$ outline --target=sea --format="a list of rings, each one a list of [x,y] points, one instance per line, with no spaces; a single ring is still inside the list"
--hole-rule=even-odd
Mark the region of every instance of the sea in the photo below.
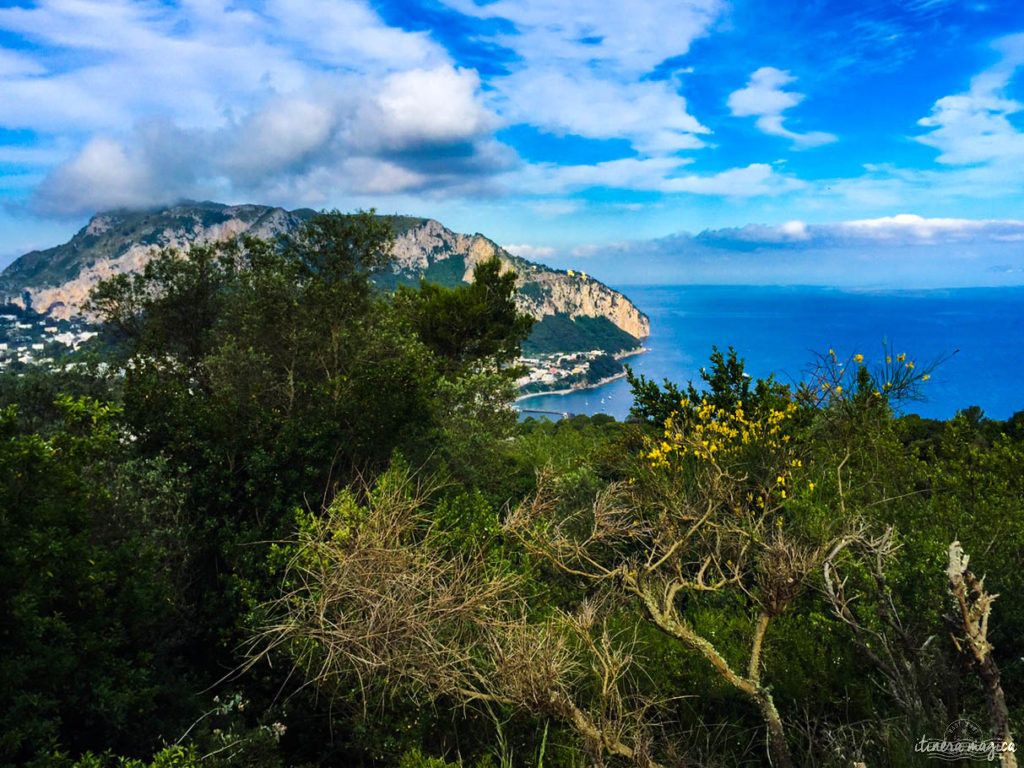
[[[897,410],[945,420],[970,406],[978,405],[988,418],[1003,420],[1024,409],[1024,287],[929,290],[856,291],[811,287],[715,286],[622,286],[615,286],[651,318],[651,335],[643,344],[649,350],[628,360],[636,372],[661,382],[665,378],[677,383],[699,382],[699,369],[707,364],[714,345],[724,351],[731,345],[745,362],[747,372],[756,378],[772,375],[784,383],[804,381],[817,354],[827,354],[830,349],[843,359],[862,353],[868,365],[882,361],[887,354],[905,353],[919,368],[937,362],[929,381],[921,383],[921,399],[902,403]],[[559,395],[542,395],[518,401],[519,408],[578,414],[606,413],[620,419],[627,417],[632,399],[627,381],[620,379],[596,388]]]

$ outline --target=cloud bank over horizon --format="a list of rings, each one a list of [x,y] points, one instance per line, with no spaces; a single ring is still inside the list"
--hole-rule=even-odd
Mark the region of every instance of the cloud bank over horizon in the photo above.
[[[777,226],[757,225],[679,234],[652,240],[581,246],[564,253],[527,245],[509,246],[510,250],[525,257],[545,258],[555,266],[584,266],[597,278],[617,285],[640,284],[720,284],[809,285],[862,289],[988,287],[1010,286],[1024,283],[1024,220],[930,219],[911,214],[901,214],[890,217],[819,224],[791,221]]]

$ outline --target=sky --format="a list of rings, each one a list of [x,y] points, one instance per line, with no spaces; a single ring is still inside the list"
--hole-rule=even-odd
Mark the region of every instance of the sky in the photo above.
[[[0,0],[0,268],[22,252],[63,242],[99,210],[159,206],[185,199],[351,210],[365,208],[433,217],[459,232],[481,232],[519,254],[558,266],[580,266],[611,282],[768,282],[911,287],[1024,284],[1024,11],[1017,0],[622,0],[262,0],[258,1]]]

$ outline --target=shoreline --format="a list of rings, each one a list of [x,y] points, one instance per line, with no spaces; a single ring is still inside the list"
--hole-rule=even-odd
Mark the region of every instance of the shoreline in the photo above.
[[[513,402],[517,403],[521,401],[543,396],[556,395],[560,396],[591,389],[595,389],[626,377],[626,373],[623,372],[601,379],[596,382],[579,385],[565,389],[540,392],[536,392],[518,396]]]
[[[626,373],[624,370],[618,373],[591,383],[579,384],[562,389],[531,393],[517,396],[513,402],[515,403],[537,397],[553,395],[561,396],[587,390],[596,389],[608,384],[626,377]],[[650,351],[648,348],[642,346],[638,348],[614,355],[616,360],[621,360]]]

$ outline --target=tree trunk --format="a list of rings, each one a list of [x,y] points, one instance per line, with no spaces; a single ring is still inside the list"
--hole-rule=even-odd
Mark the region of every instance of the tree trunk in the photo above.
[[[1012,735],[1010,727],[1008,711],[1000,679],[1000,672],[991,654],[987,653],[978,666],[979,674],[985,689],[994,740],[1007,744],[1012,743]],[[1001,768],[1018,768],[1015,753],[1010,751],[1004,751],[1000,753]]]
[[[759,685],[754,696],[767,727],[771,763],[775,768],[793,768],[793,762],[784,731],[781,719],[769,692]]]
[[[985,689],[993,736],[995,740],[1003,745],[1012,745],[1012,735],[1004,692],[1001,685],[999,668],[993,656],[993,645],[987,640],[988,625],[993,603],[998,596],[987,593],[984,588],[984,578],[978,579],[968,568],[969,558],[957,540],[949,546],[948,575],[951,591],[959,609],[960,619],[965,635],[962,641],[954,639],[961,651],[969,653],[976,663],[979,676]],[[1007,749],[999,752],[1002,768],[1017,768],[1016,756],[1012,750]]]

